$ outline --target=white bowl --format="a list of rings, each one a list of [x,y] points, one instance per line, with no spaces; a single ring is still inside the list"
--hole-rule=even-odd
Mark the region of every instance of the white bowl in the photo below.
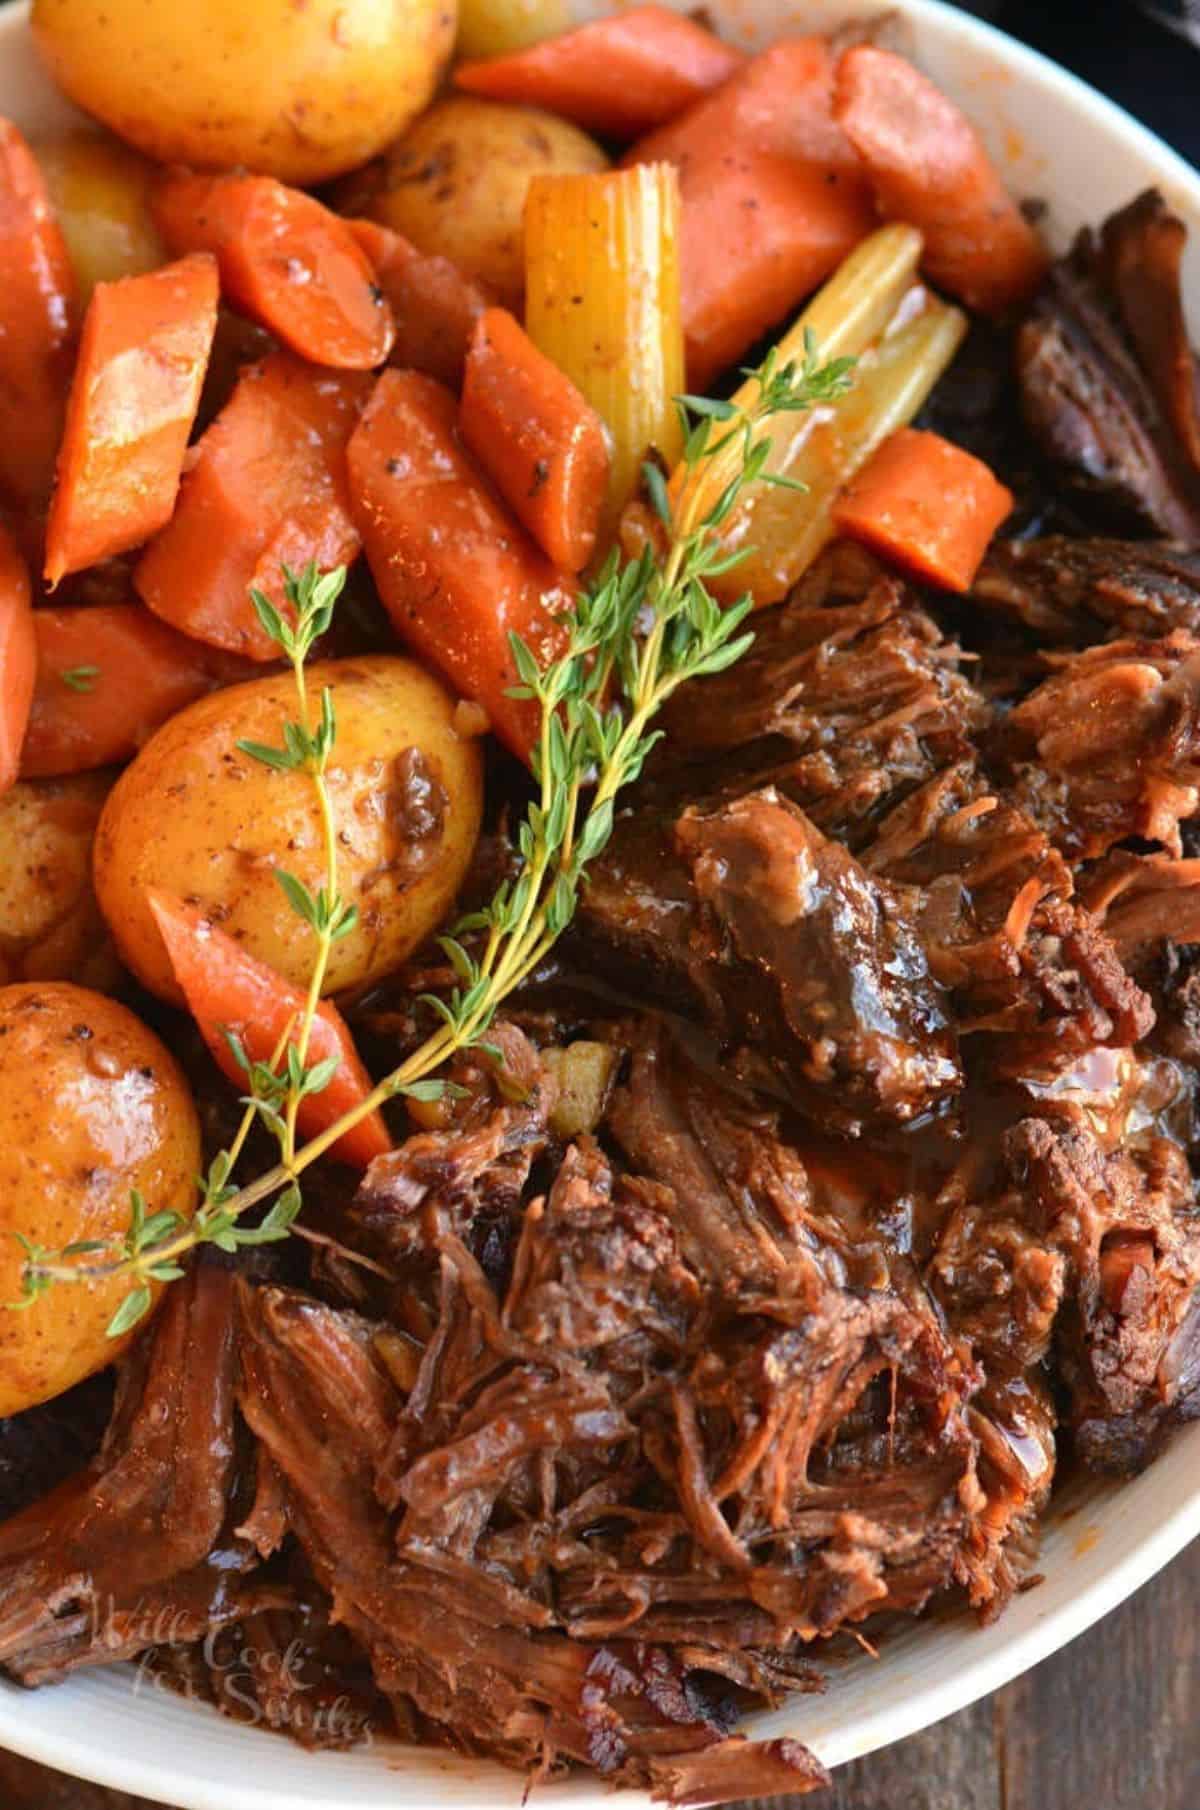
[[[1148,1580],[1200,1531],[1200,1427],[1184,1428],[1158,1462],[1133,1483],[1080,1483],[1056,1501],[1044,1531],[1039,1567],[1046,1579],[985,1630],[966,1618],[914,1623],[888,1640],[877,1662],[865,1656],[831,1674],[825,1696],[803,1698],[752,1723],[755,1735],[799,1737],[831,1768],[911,1734],[991,1692],[1072,1640]],[[115,1668],[33,1694],[0,1684],[0,1745],[79,1776],[190,1810],[339,1810],[348,1805],[405,1810],[443,1810],[447,1806],[521,1806],[525,1782],[495,1767],[386,1743],[343,1754],[308,1754],[276,1734],[232,1724],[213,1711],[138,1682],[130,1668]],[[917,61],[974,117],[1017,192],[1046,201],[1050,234],[1060,247],[1083,222],[1095,220],[1156,182],[1193,231],[1186,279],[1194,313],[1200,306],[1200,176],[1129,116],[1049,61],[936,0],[900,0]],[[0,12],[0,111],[35,133],[77,117],[45,77],[34,54],[24,5]],[[781,33],[827,28],[870,9],[859,0],[811,0],[793,7],[774,0],[707,0],[707,9],[730,36],[753,46]],[[550,1810],[613,1810],[650,1804],[642,1792],[614,1796],[595,1778],[583,1777],[539,1789],[532,1803]],[[573,0],[579,15],[607,10],[602,0]]]

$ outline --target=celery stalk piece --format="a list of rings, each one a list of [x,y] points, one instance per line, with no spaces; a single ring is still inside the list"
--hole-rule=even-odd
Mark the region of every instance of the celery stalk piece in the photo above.
[[[773,448],[766,470],[807,486],[803,492],[760,482],[747,487],[720,532],[725,552],[745,552],[742,561],[710,581],[714,594],[727,603],[749,591],[758,607],[781,601],[833,536],[831,509],[839,493],[889,434],[910,423],[955,355],[968,327],[965,315],[917,283],[922,236],[910,226],[884,226],[855,249],[778,344],[779,362],[804,359],[807,335],[812,334],[820,361],[846,356],[857,359],[851,390],[835,404],[806,414],[777,417],[766,432]],[[740,443],[709,462],[701,504],[715,502],[740,455]],[[732,399],[744,408],[754,404],[757,380],[747,379]],[[683,482],[681,471],[672,477],[673,490]]]
[[[619,513],[639,483],[643,460],[655,452],[670,465],[682,451],[682,433],[673,399],[683,388],[683,334],[680,301],[678,180],[674,168],[660,163],[603,173],[543,176],[532,181],[525,208],[526,328],[533,340],[575,383],[606,424],[611,438],[612,468],[608,508],[601,529],[601,544],[614,533]]]

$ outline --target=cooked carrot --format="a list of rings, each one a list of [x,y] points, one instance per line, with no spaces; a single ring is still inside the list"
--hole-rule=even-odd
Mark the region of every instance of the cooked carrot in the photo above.
[[[973,126],[952,101],[905,59],[867,43],[844,52],[837,66],[834,115],[863,160],[883,215],[918,226],[926,240],[923,267],[931,280],[979,311],[996,314],[1029,297],[1048,267],[1041,240],[1008,193]]]
[[[486,285],[461,271],[449,258],[422,253],[402,235],[373,221],[354,219],[347,223],[374,267],[376,279],[391,308],[395,323],[395,338],[389,360],[396,367],[421,371],[457,390],[461,385],[468,342],[477,320],[494,299]]]
[[[15,125],[0,118],[0,486],[22,505],[44,506],[49,495],[65,409],[76,292],[70,257],[35,159]]]
[[[347,224],[309,195],[266,176],[173,173],[165,178],[154,196],[153,211],[159,229],[172,252],[209,251],[217,256],[225,298],[258,320],[290,348],[313,363],[348,369],[368,369],[385,361],[395,336],[391,311],[377,284],[369,259]]]
[[[28,570],[18,548],[6,530],[0,526],[0,793],[8,790],[18,776],[21,746],[26,732],[34,690],[37,656]]]
[[[746,65],[742,71],[671,124],[635,144],[625,161],[673,163],[678,167],[682,200],[682,284],[689,387],[703,389],[824,280],[874,224],[874,210],[856,155],[832,115],[833,61],[826,40],[814,37],[781,42]]]
[[[733,75],[746,60],[743,54],[691,19],[662,5],[642,5],[508,54],[459,63],[453,78],[457,87],[492,99],[538,106],[569,119],[586,130],[621,139],[634,138],[664,124]]]
[[[510,313],[494,307],[478,320],[468,353],[461,405],[461,437],[515,513],[550,558],[570,571],[581,571],[595,547],[598,525],[607,494],[610,460],[604,425],[571,380],[539,350]]]
[[[230,1046],[226,1032],[238,1039],[250,1061],[269,1062],[304,1014],[305,995],[265,963],[250,955],[235,939],[209,922],[202,909],[156,888],[147,895],[181,991],[216,1064],[233,1084],[246,1091],[247,1076]],[[373,1087],[343,1017],[331,1003],[321,1002],[314,1018],[307,1050],[308,1067],[334,1059],[339,1065],[325,1088],[302,1099],[296,1121],[305,1138],[315,1137],[364,1100]],[[361,1169],[393,1147],[382,1115],[375,1110],[331,1147],[332,1156]]]
[[[538,712],[530,700],[514,700],[505,693],[518,682],[508,638],[511,630],[521,635],[541,665],[561,651],[566,633],[555,618],[574,601],[574,581],[549,561],[504,510],[459,442],[455,398],[435,381],[419,373],[388,371],[381,376],[347,452],[352,505],[376,585],[398,636],[439,668],[456,691],[482,705],[496,733],[522,758],[527,758],[538,726]]]
[[[905,428],[887,438],[834,506],[833,521],[838,532],[863,542],[922,581],[959,593],[969,590],[994,533],[1013,509],[1014,497],[982,461],[934,433]]]
[[[175,504],[187,442],[196,411],[215,327],[218,289],[217,267],[211,256],[190,256],[152,273],[97,285],[88,308],[70,396],[46,536],[45,578],[49,584],[144,542],[169,519]]]
[[[352,562],[361,546],[350,512],[345,473],[345,449],[371,385],[365,373],[319,370],[281,352],[246,370],[228,404],[193,449],[173,517],[146,549],[134,572],[135,589],[154,613],[196,639],[259,660],[278,659],[278,648],[259,621],[248,594],[253,585],[284,607],[282,564],[299,572],[311,561],[323,570]]]
[[[20,764],[22,778],[54,777],[92,769],[129,758],[157,727],[186,705],[222,683],[242,675],[234,662],[219,657],[160,622],[135,602],[67,608],[43,607],[32,612],[38,674]]]

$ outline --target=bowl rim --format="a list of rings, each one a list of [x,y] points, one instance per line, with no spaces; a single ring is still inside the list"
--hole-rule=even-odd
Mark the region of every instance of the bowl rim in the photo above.
[[[850,1726],[838,1724],[835,1697],[828,1727],[802,1734],[831,1768],[901,1740],[948,1717],[999,1688],[1077,1638],[1131,1595],[1200,1535],[1200,1458],[1195,1458],[1195,1488],[1111,1566],[1094,1568],[1076,1598],[1031,1621],[988,1653],[968,1657],[952,1677],[918,1682],[905,1699],[857,1714]],[[194,1810],[336,1810],[355,1795],[355,1777],[336,1768],[345,1755],[312,1754],[313,1791],[271,1784],[255,1766],[256,1747],[242,1738],[245,1757],[236,1776],[189,1776],[169,1770],[164,1759],[146,1759],[131,1736],[126,1748],[98,1749],[89,1734],[88,1717],[32,1717],[30,1693],[0,1680],[0,1744],[31,1760],[111,1788]],[[1011,76],[1016,87],[1027,81],[1054,90],[1072,116],[1083,117],[1124,151],[1143,159],[1200,224],[1200,172],[1124,108],[1051,59],[992,25],[941,0],[892,0],[896,12],[929,30],[952,52],[984,51]],[[600,1805],[650,1806],[646,1793],[628,1790],[615,1799],[608,1784],[588,1780],[585,1785],[541,1787],[539,1799],[575,1810],[600,1810]],[[399,1784],[405,1748],[384,1742],[366,1763],[396,1782],[394,1802],[408,1810],[434,1810],[443,1795],[433,1788],[421,1799]],[[27,52],[31,0],[14,0],[0,11],[0,55]],[[464,1763],[477,1785],[464,1796],[460,1763],[446,1759],[443,1769],[454,1805],[479,1803],[479,1787],[500,1786],[496,1768]],[[206,1705],[193,1704],[188,1713],[219,1720],[234,1750],[245,1733]],[[520,1802],[522,1781],[509,1774],[514,1793],[510,1800],[500,1788],[486,1791],[495,1802]],[[788,31],[804,28],[785,0],[777,0]],[[1176,1435],[1200,1453],[1200,1426]],[[282,1736],[256,1733],[252,1740],[281,1748]],[[844,0],[847,13],[854,13],[854,0]],[[769,1718],[777,1726],[786,1709]],[[368,1775],[356,1767],[358,1783]]]

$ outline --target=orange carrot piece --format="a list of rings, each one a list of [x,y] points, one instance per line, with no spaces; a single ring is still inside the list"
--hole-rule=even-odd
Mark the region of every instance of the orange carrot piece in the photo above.
[[[70,371],[70,345],[76,300],[76,287],[69,255],[33,154],[15,126],[0,118],[0,464],[0,485],[21,505],[44,506],[51,489],[55,457],[62,429]]]
[[[1029,297],[1047,269],[1047,254],[1037,234],[1008,193],[973,126],[953,102],[904,58],[867,43],[845,51],[836,71],[834,115],[863,160],[883,216],[915,225],[925,237],[924,268],[931,281],[980,311],[998,314]]]
[[[832,517],[838,532],[862,542],[924,582],[958,593],[969,591],[993,535],[1014,507],[1013,495],[980,460],[934,433],[906,428],[888,437],[835,504]]]
[[[464,273],[446,257],[423,254],[399,233],[372,221],[355,219],[347,223],[375,269],[376,279],[391,308],[395,322],[395,338],[389,362],[398,367],[421,371],[457,390],[461,386],[468,342],[479,316],[493,303],[488,286]]]
[[[287,346],[313,363],[347,369],[370,369],[386,360],[395,335],[392,315],[367,256],[347,224],[311,196],[267,176],[172,173],[163,180],[152,202],[155,222],[172,252],[209,251],[217,256],[225,299],[255,318]]]
[[[162,623],[135,602],[66,608],[44,607],[32,612],[38,674],[20,764],[22,778],[54,777],[89,770],[130,758],[153,731],[179,710],[222,683],[245,675],[236,662],[215,659],[209,650]]]
[[[459,442],[455,399],[442,385],[420,373],[388,371],[381,376],[347,452],[352,504],[376,586],[399,637],[438,667],[457,692],[483,706],[495,731],[518,756],[527,759],[538,729],[539,713],[531,700],[514,700],[505,694],[518,680],[508,639],[510,630],[520,634],[542,666],[562,651],[567,634],[556,618],[574,603],[575,582],[548,560],[504,510]]]
[[[250,955],[236,940],[209,922],[202,909],[155,888],[146,896],[166,946],[176,980],[210,1052],[226,1077],[245,1092],[247,1077],[230,1047],[226,1031],[239,1039],[250,1061],[269,1062],[292,1024],[300,1023],[306,996],[267,964]],[[373,1085],[356,1049],[349,1027],[334,1005],[322,1001],[314,1018],[307,1051],[308,1066],[335,1059],[339,1065],[327,1087],[301,1100],[297,1123],[305,1138],[315,1137],[368,1097]],[[375,1110],[331,1146],[331,1156],[361,1169],[393,1147],[381,1113]]]
[[[604,424],[571,380],[537,348],[518,322],[505,309],[493,308],[479,319],[468,351],[460,412],[462,439],[517,516],[549,557],[569,571],[580,571],[594,550],[600,517],[606,500],[610,459]]]
[[[827,41],[815,37],[779,42],[673,123],[637,143],[627,155],[626,162],[668,161],[678,167],[682,202],[682,293],[689,387],[701,390],[824,281],[874,224],[874,208],[855,153],[833,116],[833,62]]]
[[[5,528],[0,527],[0,793],[8,790],[18,776],[21,746],[26,732],[34,690],[37,656],[29,573],[17,547]]]
[[[145,550],[134,572],[135,589],[154,613],[195,639],[265,662],[279,658],[278,648],[260,624],[248,593],[254,585],[284,609],[282,564],[299,572],[311,561],[323,570],[353,562],[362,545],[350,513],[344,452],[371,385],[365,373],[319,370],[281,352],[244,371],[231,399],[193,449],[173,517]]]
[[[650,3],[591,23],[527,48],[485,59],[461,62],[453,73],[457,87],[492,99],[542,107],[573,121],[585,130],[628,140],[665,124],[738,71],[746,56],[682,13]]]
[[[45,580],[53,587],[63,577],[141,544],[168,521],[174,507],[188,438],[195,417],[216,323],[218,281],[215,260],[200,254],[150,273],[96,286],[85,319],[78,360],[70,394],[46,536]]]

